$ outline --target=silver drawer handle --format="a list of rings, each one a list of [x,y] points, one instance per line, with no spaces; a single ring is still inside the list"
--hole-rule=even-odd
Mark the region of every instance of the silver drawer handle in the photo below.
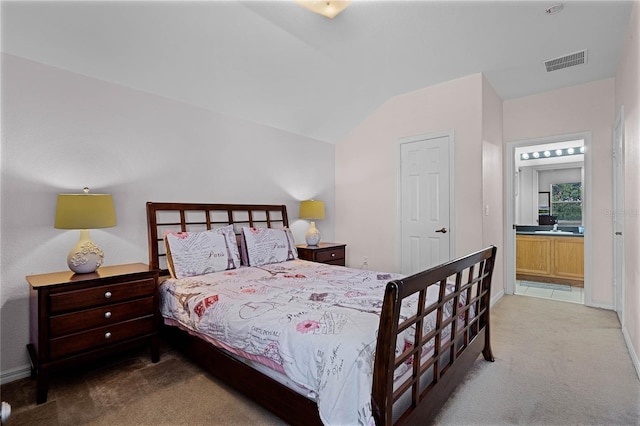
[[[331,256],[334,257],[335,257],[336,254],[335,253],[331,253]]]
[[[104,317],[108,319],[109,318],[111,318],[112,314],[112,313],[108,311],[104,313]]]
[[[106,293],[105,291],[104,297],[108,299],[112,297],[112,293],[108,291]]]
[[[112,335],[111,332],[107,332],[107,334],[106,332],[104,336],[105,338],[106,339],[110,339]]]

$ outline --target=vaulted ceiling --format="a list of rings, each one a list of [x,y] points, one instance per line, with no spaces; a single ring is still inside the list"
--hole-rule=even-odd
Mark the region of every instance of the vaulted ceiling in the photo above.
[[[356,0],[333,20],[315,14],[290,1],[6,1],[1,2],[3,52],[240,118],[335,144],[388,98],[481,71],[504,100],[614,76],[629,22],[632,1],[564,1],[564,11],[550,16],[544,10],[560,1],[376,1]],[[543,61],[587,49],[586,64],[547,73]]]

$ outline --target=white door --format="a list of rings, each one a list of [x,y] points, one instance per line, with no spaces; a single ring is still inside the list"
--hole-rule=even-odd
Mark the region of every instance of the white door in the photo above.
[[[621,109],[620,114],[616,121],[613,131],[613,168],[614,172],[613,181],[613,197],[614,207],[612,216],[613,220],[614,239],[613,268],[613,279],[615,298],[615,308],[621,324],[624,325],[623,321],[624,295],[624,237],[623,233],[624,227],[624,131],[623,110]]]
[[[450,259],[451,234],[450,223],[450,141],[449,136],[436,137],[400,142],[400,195],[401,273],[412,274],[442,263]]]

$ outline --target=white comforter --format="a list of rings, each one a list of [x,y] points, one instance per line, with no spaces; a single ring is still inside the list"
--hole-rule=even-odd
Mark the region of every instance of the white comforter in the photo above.
[[[295,260],[258,267],[246,267],[178,280],[167,280],[162,284],[160,301],[162,315],[239,351],[262,358],[266,364],[284,373],[292,380],[315,393],[321,419],[326,425],[373,425],[371,409],[372,370],[377,332],[384,288],[389,281],[402,276],[398,275],[339,267],[300,260]],[[415,311],[411,300],[403,302],[402,310]],[[438,292],[436,288],[429,298],[435,300]],[[426,324],[429,329],[435,324]]]

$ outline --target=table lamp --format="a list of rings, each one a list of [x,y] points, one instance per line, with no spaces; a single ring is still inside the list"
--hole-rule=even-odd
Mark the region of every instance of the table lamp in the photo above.
[[[108,194],[89,194],[89,188],[84,187],[84,194],[58,194],[54,227],[58,229],[80,229],[80,238],[78,242],[69,253],[67,260],[69,268],[76,273],[92,273],[103,263],[104,255],[101,249],[91,240],[89,230],[94,229],[112,227],[116,225],[116,216],[112,196]]]
[[[321,235],[318,229],[316,228],[314,220],[325,218],[325,213],[324,204],[322,201],[312,200],[307,200],[305,201],[301,201],[300,205],[299,218],[302,219],[311,219],[310,226],[305,235],[305,240],[309,246],[317,246],[321,239]]]

